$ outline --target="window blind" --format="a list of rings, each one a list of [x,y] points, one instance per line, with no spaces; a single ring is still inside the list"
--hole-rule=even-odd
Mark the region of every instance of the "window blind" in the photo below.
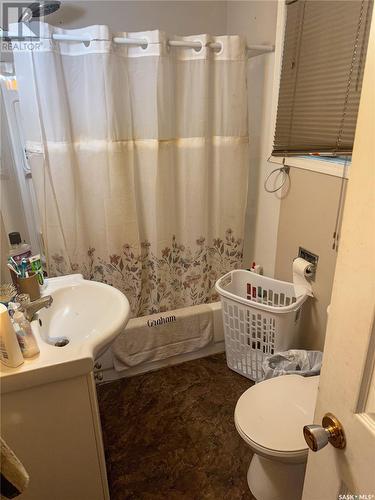
[[[288,3],[278,107],[273,152],[273,156],[287,156],[318,153],[333,155],[347,155],[352,153],[368,38],[373,2],[362,0],[295,0]]]

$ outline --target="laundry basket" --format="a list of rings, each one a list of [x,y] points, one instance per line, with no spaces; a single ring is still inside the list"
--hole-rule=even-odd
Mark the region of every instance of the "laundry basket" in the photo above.
[[[215,288],[221,297],[223,316],[226,354],[228,367],[254,381],[262,380],[262,363],[265,357],[280,351],[285,351],[291,348],[297,347],[298,330],[301,308],[308,295],[296,297],[293,284],[273,279],[245,270],[235,270],[226,274],[216,282]]]

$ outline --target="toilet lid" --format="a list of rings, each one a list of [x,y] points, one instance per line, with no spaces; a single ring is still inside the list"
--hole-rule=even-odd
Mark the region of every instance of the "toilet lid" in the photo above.
[[[319,376],[309,377],[304,377],[297,375],[288,375],[267,380],[255,385],[246,391],[238,400],[235,411],[235,419],[242,432],[253,442],[266,449],[283,452],[294,452],[308,449],[303,436],[303,426],[313,423],[314,414],[319,380]]]

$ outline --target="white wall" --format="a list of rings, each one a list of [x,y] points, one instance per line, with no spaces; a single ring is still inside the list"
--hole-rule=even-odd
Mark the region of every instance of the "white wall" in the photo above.
[[[122,0],[115,1],[109,0],[99,0],[79,1],[63,0],[61,8],[55,13],[48,16],[48,23],[68,28],[82,27],[94,24],[104,24],[109,25],[112,31],[137,31],[159,29],[176,35],[207,33],[216,34],[222,34],[226,32],[226,1],[185,1],[151,0],[147,1],[141,0],[132,1]]]
[[[246,219],[244,265],[248,268],[253,260],[264,267],[264,273],[270,276],[274,275],[280,202],[277,196],[266,193],[263,188],[264,178],[270,170],[271,165],[267,162],[271,149],[273,131],[272,110],[274,67],[275,54],[271,53],[249,59],[248,67],[249,130],[250,136],[250,169],[247,212]],[[277,13],[277,0],[250,0],[246,1],[227,1],[227,32],[245,35],[248,44],[275,44]]]

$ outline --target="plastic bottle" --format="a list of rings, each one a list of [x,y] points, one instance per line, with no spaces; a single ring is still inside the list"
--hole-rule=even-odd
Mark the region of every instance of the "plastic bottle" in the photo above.
[[[15,368],[21,365],[24,361],[22,353],[17,339],[16,334],[9,316],[7,308],[5,305],[0,303],[0,359],[3,364],[10,367]]]
[[[26,318],[21,310],[20,305],[12,303],[11,306],[14,312],[12,317],[13,323],[14,328],[16,333],[18,342],[22,352],[23,358],[30,358],[38,354],[40,350],[35,337],[32,331],[30,323]]]
[[[13,232],[8,234],[11,247],[9,252],[9,256],[13,257],[17,264],[21,263],[22,259],[28,259],[32,256],[31,247],[29,244],[22,242],[21,236],[19,232]]]
[[[263,267],[261,265],[257,265],[254,260],[251,267],[249,270],[254,273],[257,274],[263,275]]]

